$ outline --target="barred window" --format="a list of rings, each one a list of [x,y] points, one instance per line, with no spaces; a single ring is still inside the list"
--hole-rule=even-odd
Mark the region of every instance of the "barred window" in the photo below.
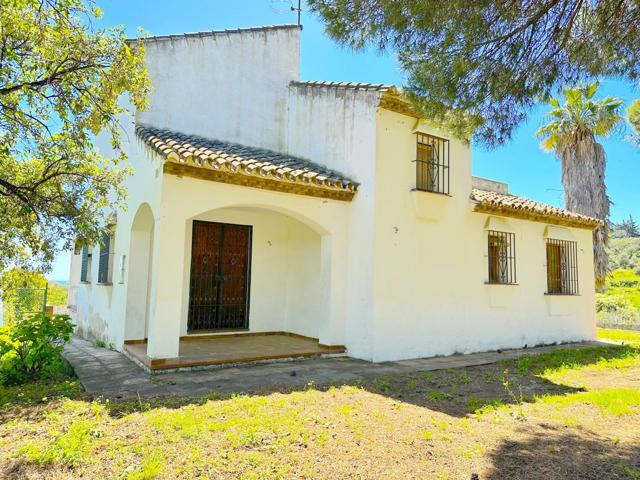
[[[578,283],[577,250],[577,242],[547,238],[546,243],[547,275],[547,294],[570,295],[575,295],[579,294]]]
[[[449,185],[449,140],[425,134],[417,133],[416,179],[416,189],[426,191],[438,193],[449,194],[450,190]]]
[[[496,231],[488,231],[488,283],[501,284],[516,284],[515,240],[515,235],[512,233]]]
[[[110,230],[103,234],[101,241],[98,269],[98,283],[105,284],[112,284],[113,256],[113,234]]]
[[[80,282],[91,282],[92,255],[88,246],[83,246],[81,253],[81,263]]]

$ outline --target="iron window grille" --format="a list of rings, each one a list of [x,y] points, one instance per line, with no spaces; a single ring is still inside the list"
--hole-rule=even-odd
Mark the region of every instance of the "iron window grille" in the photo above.
[[[577,250],[577,242],[571,241],[547,238],[546,243],[547,275],[547,293],[557,295],[579,295],[578,281]]]
[[[92,255],[88,246],[83,246],[81,253],[81,264],[80,281],[87,283],[91,281]]]
[[[488,283],[493,284],[516,284],[516,264],[515,241],[515,233],[496,231],[490,230],[488,234]]]
[[[426,191],[444,194],[449,194],[450,190],[449,157],[450,148],[449,144],[449,140],[421,133],[417,133],[417,140],[416,177],[416,190]]]
[[[103,234],[100,247],[98,269],[98,276],[97,283],[104,284],[112,284],[113,256],[113,233],[109,231]]]

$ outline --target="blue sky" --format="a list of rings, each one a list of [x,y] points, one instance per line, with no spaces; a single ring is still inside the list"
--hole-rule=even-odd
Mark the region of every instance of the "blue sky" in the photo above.
[[[295,13],[290,11],[291,1],[285,0],[97,0],[104,14],[99,26],[125,26],[128,35],[134,37],[139,26],[152,35],[167,34],[275,24],[296,23]],[[544,123],[545,106],[541,105],[532,111],[527,122],[519,127],[511,143],[492,151],[474,147],[473,158],[473,174],[507,182],[511,192],[562,207],[562,187],[560,179],[560,166],[553,156],[540,150],[534,131]],[[374,51],[354,52],[337,45],[324,34],[323,25],[303,6],[302,21],[304,28],[302,35],[301,74],[303,80],[354,81],[403,85],[403,76],[392,54]],[[608,157],[607,182],[611,199],[614,203],[611,214],[612,220],[618,221],[631,215],[640,217],[640,194],[638,168],[640,164],[640,151],[625,140],[629,131],[622,131],[603,141]],[[628,105],[633,98],[640,98],[640,91],[632,85],[612,79],[604,79],[599,94],[620,96]],[[68,279],[69,254],[63,254],[56,260],[53,270],[47,277],[54,279]]]

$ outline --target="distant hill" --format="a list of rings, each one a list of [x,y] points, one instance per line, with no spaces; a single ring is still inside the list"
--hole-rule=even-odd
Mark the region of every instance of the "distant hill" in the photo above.
[[[611,264],[610,266],[611,270],[626,269],[630,269],[640,274],[640,237],[636,237],[634,238],[611,238],[609,244],[609,255]]]
[[[623,236],[622,238],[610,238],[608,249],[611,272],[607,279],[604,291],[596,294],[596,307],[599,326],[625,328],[640,328],[640,237]]]

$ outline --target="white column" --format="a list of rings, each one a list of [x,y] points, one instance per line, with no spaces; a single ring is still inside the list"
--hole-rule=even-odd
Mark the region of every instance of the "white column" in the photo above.
[[[149,318],[147,355],[151,358],[178,358],[180,333],[181,313],[184,286],[183,273],[185,258],[185,219],[167,214],[156,220],[154,233]]]
[[[148,312],[150,305],[149,297],[151,276],[150,271],[153,252],[153,243],[152,238],[153,230],[150,226],[148,229],[131,229],[130,249],[128,253],[127,292],[125,332],[124,336],[125,340],[134,340],[146,338],[146,330],[148,318]]]
[[[321,239],[321,269],[320,273],[321,279],[320,283],[322,292],[321,305],[323,305],[323,316],[324,320],[319,330],[319,343],[327,345],[339,345],[345,343],[346,271],[347,260],[346,255],[346,245],[344,239],[339,235],[323,235]]]

